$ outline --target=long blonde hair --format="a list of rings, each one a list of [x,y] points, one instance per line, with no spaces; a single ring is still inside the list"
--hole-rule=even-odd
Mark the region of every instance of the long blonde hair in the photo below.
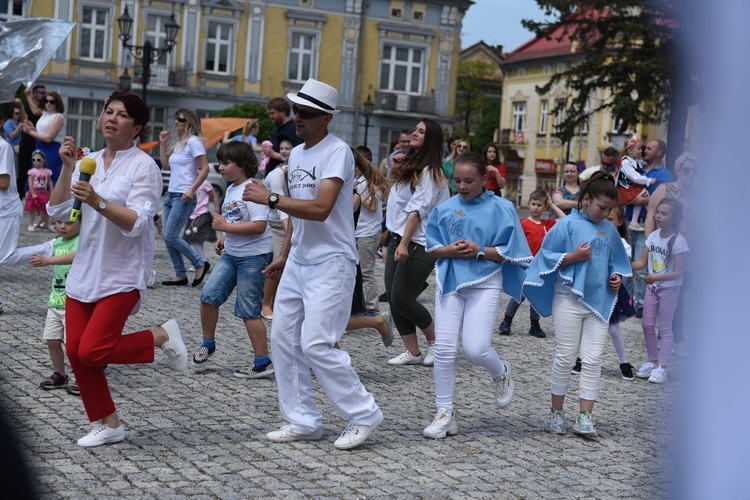
[[[259,125],[257,120],[253,119],[249,119],[244,126],[242,130],[242,141],[247,141],[247,139],[251,134],[254,129],[259,131]]]
[[[367,182],[367,187],[370,198],[376,197],[376,193],[379,192],[381,201],[386,200],[390,187],[388,180],[382,174],[379,170],[375,168],[367,158],[360,152],[356,149],[352,147],[351,149],[354,156],[355,166],[360,171]]]
[[[194,136],[203,139],[202,133],[201,122],[195,110],[187,108],[179,108],[175,114],[175,118],[181,114],[187,120],[185,133],[181,136],[174,134],[174,138],[168,149],[167,154],[172,155],[175,150],[180,150],[184,148],[190,138]]]

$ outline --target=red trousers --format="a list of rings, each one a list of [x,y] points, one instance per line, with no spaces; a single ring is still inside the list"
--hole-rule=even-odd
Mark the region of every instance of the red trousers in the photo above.
[[[92,303],[82,303],[67,296],[66,303],[66,350],[89,421],[95,422],[115,412],[115,406],[111,396],[103,366],[115,364],[127,364],[150,363],[154,361],[153,333],[148,329],[123,336],[123,330],[126,320],[140,299],[140,291],[135,290],[109,296]]]

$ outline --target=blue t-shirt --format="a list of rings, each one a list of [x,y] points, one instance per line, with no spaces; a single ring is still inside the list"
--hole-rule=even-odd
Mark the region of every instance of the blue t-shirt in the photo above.
[[[656,182],[646,187],[649,195],[653,194],[657,187],[663,183],[668,183],[673,181],[672,173],[664,166],[656,166],[646,173],[647,177],[656,179]],[[633,205],[626,205],[626,218],[630,218],[632,215]],[[647,215],[647,206],[643,206],[639,219],[644,219]]]
[[[10,139],[10,134],[15,131],[18,125],[13,123],[11,120],[8,120],[4,123],[3,128],[5,135],[5,139],[10,145],[14,147],[20,143],[21,139],[21,131],[17,134],[15,139]]]

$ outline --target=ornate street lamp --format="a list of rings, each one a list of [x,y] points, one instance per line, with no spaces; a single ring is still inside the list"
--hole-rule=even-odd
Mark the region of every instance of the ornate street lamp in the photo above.
[[[369,93],[366,100],[363,104],[364,108],[365,126],[364,142],[364,146],[367,147],[369,124],[370,118],[372,117],[375,105],[371,98]]]
[[[119,86],[120,90],[125,91],[130,91],[131,87],[132,79],[129,74],[127,69],[125,69],[122,74],[118,77],[120,83]]]
[[[165,25],[166,35],[166,47],[160,48],[154,48],[148,39],[143,46],[129,44],[133,23],[133,19],[129,14],[127,5],[122,15],[117,19],[119,27],[119,38],[121,39],[123,47],[129,51],[135,59],[141,62],[142,68],[141,78],[142,88],[142,98],[145,103],[147,100],[147,89],[151,74],[151,64],[162,58],[166,53],[170,53],[176,44],[177,35],[180,28],[175,19],[174,13],[171,14],[169,20]],[[120,77],[120,81],[121,87],[132,80],[126,70]]]

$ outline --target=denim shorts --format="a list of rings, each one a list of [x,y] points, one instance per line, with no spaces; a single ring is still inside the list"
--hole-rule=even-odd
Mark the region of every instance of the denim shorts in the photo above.
[[[235,288],[237,289],[234,315],[242,319],[260,319],[265,278],[261,271],[271,263],[273,256],[272,252],[255,256],[245,257],[234,257],[225,252],[221,256],[210,275],[202,290],[200,299],[202,303],[207,303],[218,308],[225,303]]]

